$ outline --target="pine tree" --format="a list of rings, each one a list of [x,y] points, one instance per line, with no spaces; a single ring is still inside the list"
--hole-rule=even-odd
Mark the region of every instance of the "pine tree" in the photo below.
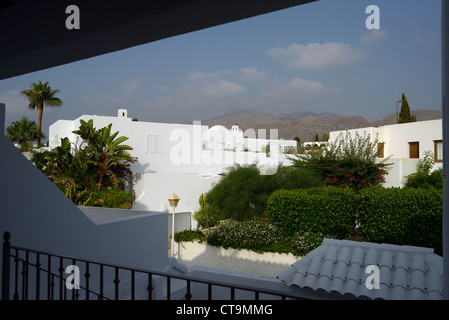
[[[410,108],[409,107],[408,102],[403,92],[402,94],[402,101],[401,110],[399,116],[398,123],[406,123],[411,122],[412,119],[411,118]]]

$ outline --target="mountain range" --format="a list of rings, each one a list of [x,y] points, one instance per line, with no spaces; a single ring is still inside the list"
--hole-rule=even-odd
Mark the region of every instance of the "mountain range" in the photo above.
[[[323,134],[327,134],[331,131],[360,128],[365,127],[386,125],[396,123],[397,113],[392,113],[377,121],[370,122],[361,116],[348,116],[335,114],[328,112],[317,113],[309,111],[302,111],[286,114],[280,114],[276,115],[256,110],[245,110],[231,109],[225,114],[202,121],[202,124],[210,127],[216,125],[222,125],[229,129],[233,125],[237,125],[244,131],[251,128],[257,132],[258,129],[265,129],[267,138],[271,129],[278,129],[278,138],[287,139],[293,139],[298,136],[302,141],[311,141],[317,133],[321,138]],[[441,110],[412,110],[411,113],[416,116],[417,121],[439,119],[443,116]]]

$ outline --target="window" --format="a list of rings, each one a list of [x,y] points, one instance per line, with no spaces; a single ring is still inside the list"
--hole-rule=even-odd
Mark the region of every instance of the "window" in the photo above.
[[[147,153],[161,153],[161,136],[159,135],[148,135],[147,138]]]
[[[409,157],[412,158],[419,158],[419,142],[409,142]]]
[[[384,158],[384,151],[385,143],[378,143],[377,146],[377,157],[380,158]]]
[[[443,145],[442,140],[435,140],[434,143],[434,148],[435,162],[442,162],[443,158]]]

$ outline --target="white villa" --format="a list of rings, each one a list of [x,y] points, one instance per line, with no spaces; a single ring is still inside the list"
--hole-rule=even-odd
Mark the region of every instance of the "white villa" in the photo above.
[[[400,187],[404,185],[407,176],[416,171],[417,162],[422,159],[427,151],[432,152],[435,158],[435,164],[433,169],[442,168],[442,150],[443,146],[442,139],[442,119],[422,121],[399,124],[388,125],[330,132],[329,142],[334,142],[339,136],[347,131],[353,136],[357,133],[362,137],[369,134],[371,141],[374,142],[377,136],[378,146],[378,157],[380,162],[389,156],[390,158],[385,162],[393,164],[386,177],[385,187]]]
[[[191,124],[179,124],[133,121],[128,115],[126,109],[119,109],[117,117],[94,115],[83,115],[74,120],[58,120],[49,127],[49,147],[53,148],[59,145],[61,138],[68,137],[73,144],[81,144],[77,140],[78,136],[71,132],[79,128],[81,118],[85,121],[92,119],[96,128],[103,128],[112,122],[112,132],[119,131],[119,136],[125,136],[130,138],[124,143],[134,148],[130,153],[137,161],[130,167],[136,176],[133,187],[136,198],[134,210],[166,211],[168,204],[167,199],[172,193],[176,193],[181,199],[177,211],[182,212],[192,212],[199,209],[198,201],[201,194],[208,191],[226,169],[234,164],[249,164],[256,163],[263,173],[269,174],[280,164],[291,164],[283,152],[288,149],[296,149],[296,140],[278,140],[276,130],[259,130],[258,134],[253,130],[247,130],[243,132],[236,124],[230,129],[217,125],[210,128],[198,122]]]

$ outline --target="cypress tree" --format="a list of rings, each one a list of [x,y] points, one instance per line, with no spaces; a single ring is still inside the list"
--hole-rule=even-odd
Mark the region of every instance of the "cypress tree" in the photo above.
[[[411,122],[412,119],[411,118],[410,108],[409,107],[408,102],[403,92],[402,94],[402,101],[401,110],[399,116],[398,123],[404,123]]]

